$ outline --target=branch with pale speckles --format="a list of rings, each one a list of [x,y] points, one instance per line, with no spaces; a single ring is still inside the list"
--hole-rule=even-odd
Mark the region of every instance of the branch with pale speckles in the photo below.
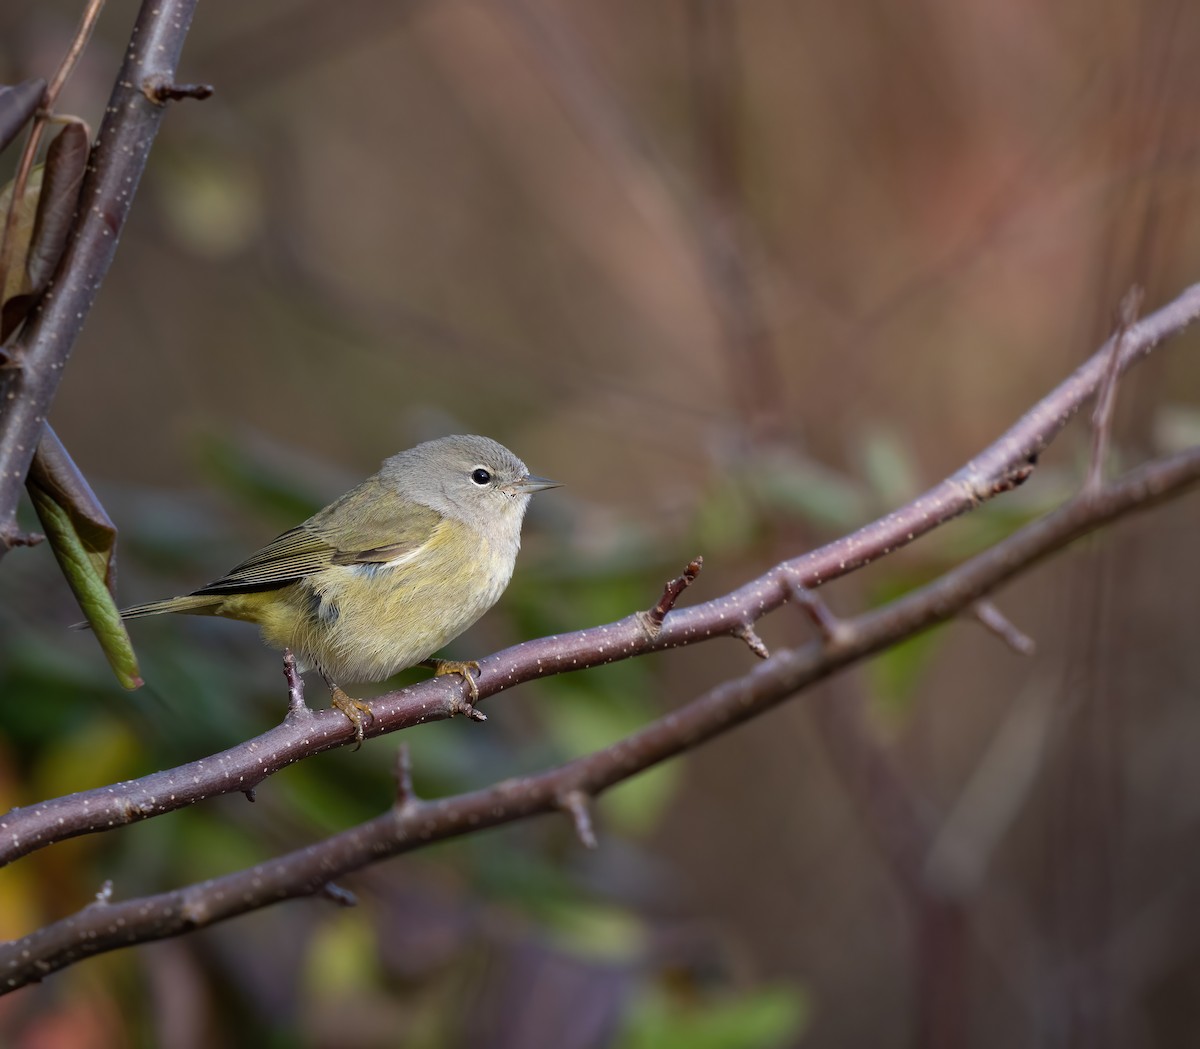
[[[345,904],[354,899],[332,881],[372,863],[437,842],[550,811],[569,813],[584,844],[595,845],[587,802],[612,786],[758,716],[803,689],[849,665],[973,607],[998,586],[1079,537],[1131,511],[1145,509],[1200,482],[1200,447],[1188,452],[1141,467],[1108,486],[1087,490],[1055,512],[1029,525],[934,582],[884,607],[854,619],[840,620],[810,645],[776,652],[745,675],[720,685],[609,747],[541,773],[504,781],[482,790],[433,801],[421,800],[413,791],[406,747],[400,752],[395,803],[386,813],[313,845],[229,875],[159,895],[114,903],[108,891],[83,910],[16,941],[0,944],[0,991],[13,990],[94,954],[177,935],[290,899],[321,894]]]
[[[1018,420],[1005,434],[954,474],[903,507],[845,537],[776,566],[731,593],[691,607],[675,608],[674,603],[700,571],[699,558],[667,586],[655,606],[607,625],[526,642],[480,660],[479,702],[524,681],[720,637],[740,638],[760,658],[768,655],[752,624],[790,599],[796,602],[819,585],[861,567],[1022,482],[1032,472],[1038,454],[1116,369],[1122,373],[1162,341],[1200,316],[1200,285],[1195,285],[1166,306],[1138,322],[1119,327],[1119,340],[1111,339],[1069,377]],[[252,791],[261,781],[298,760],[353,741],[354,729],[339,711],[308,709],[296,692],[296,681],[289,679],[292,700],[283,723],[220,754],[155,774],[14,809],[0,817],[0,866],[59,840],[149,818],[222,794]],[[371,700],[375,717],[365,733],[371,737],[450,717],[462,709],[463,684],[447,675]]]

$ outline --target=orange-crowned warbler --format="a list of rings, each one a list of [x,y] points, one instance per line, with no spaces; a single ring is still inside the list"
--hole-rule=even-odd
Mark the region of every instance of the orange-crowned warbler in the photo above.
[[[133,606],[120,612],[127,619],[162,613],[213,615],[258,623],[265,643],[293,651],[301,669],[317,669],[330,687],[333,705],[351,720],[361,743],[364,717],[372,717],[368,705],[345,694],[336,681],[374,682],[421,662],[433,666],[437,674],[460,673],[476,697],[475,663],[435,660],[428,657],[465,630],[495,604],[510,581],[520,544],[521,525],[532,493],[557,486],[557,482],[530,475],[524,463],[503,445],[484,437],[459,435],[426,442],[385,460],[380,471],[295,528],[285,532],[222,577],[189,595]]]

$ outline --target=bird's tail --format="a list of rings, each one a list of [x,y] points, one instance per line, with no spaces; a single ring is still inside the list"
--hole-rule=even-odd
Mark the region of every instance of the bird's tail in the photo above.
[[[224,599],[224,595],[213,595],[189,595],[136,605],[120,610],[119,614],[123,620],[139,618],[157,614],[172,613],[207,615],[213,615]]]

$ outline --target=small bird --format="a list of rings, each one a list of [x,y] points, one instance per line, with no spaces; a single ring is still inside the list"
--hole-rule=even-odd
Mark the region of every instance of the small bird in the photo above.
[[[531,494],[560,484],[528,473],[525,464],[504,446],[484,436],[458,435],[425,442],[385,460],[380,471],[295,528],[285,532],[217,580],[188,595],[129,607],[120,613],[125,620],[163,613],[214,615],[257,623],[266,644],[294,652],[301,670],[317,669],[331,690],[332,705],[349,717],[361,745],[365,720],[374,718],[368,704],[348,696],[337,681],[375,682],[416,664],[430,665],[437,675],[457,673],[465,678],[472,698],[477,698],[476,663],[431,659],[431,655],[474,623],[496,603],[510,581],[520,545],[521,526]]]

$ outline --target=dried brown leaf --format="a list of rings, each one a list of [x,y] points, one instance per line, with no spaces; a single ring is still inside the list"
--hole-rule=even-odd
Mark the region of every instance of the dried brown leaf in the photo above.
[[[90,144],[88,127],[83,121],[73,120],[64,127],[48,148],[32,239],[25,265],[30,293],[37,298],[46,289],[61,256],[70,230],[89,157]]]

